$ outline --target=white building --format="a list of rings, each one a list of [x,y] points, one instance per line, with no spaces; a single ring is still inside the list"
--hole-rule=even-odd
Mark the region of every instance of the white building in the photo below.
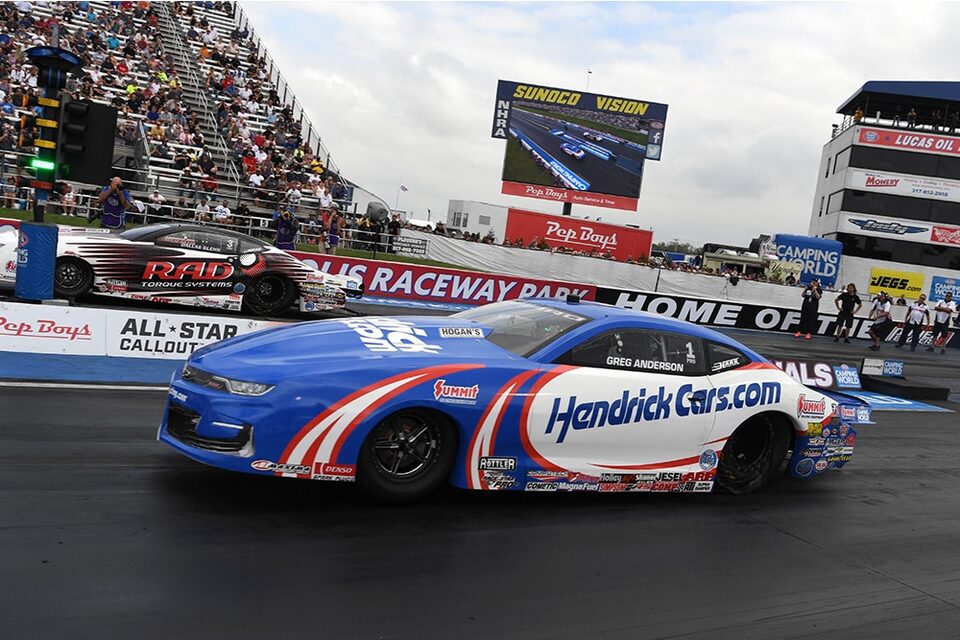
[[[863,292],[866,284],[911,298],[931,290],[951,279],[955,288],[960,277],[960,82],[868,82],[837,110],[846,117],[823,150],[809,230],[810,235],[834,239],[844,244],[840,280],[857,283]]]
[[[492,229],[497,242],[502,242],[507,222],[508,207],[480,202],[464,200],[449,200],[447,216],[445,223],[448,230],[455,230],[465,233],[479,233],[482,238]]]

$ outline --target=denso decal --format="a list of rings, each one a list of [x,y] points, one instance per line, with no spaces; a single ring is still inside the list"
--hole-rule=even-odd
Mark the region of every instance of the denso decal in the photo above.
[[[315,480],[350,482],[355,480],[356,472],[356,465],[350,464],[336,464],[325,462],[321,463],[314,463],[313,468],[313,473],[311,478]]]
[[[643,388],[634,391],[624,390],[618,399],[580,402],[577,395],[555,398],[549,420],[544,433],[552,435],[556,431],[556,444],[564,443],[569,429],[583,430],[634,424],[669,419],[672,411],[679,419],[687,416],[743,409],[779,403],[781,398],[781,386],[779,382],[758,382],[739,385],[735,387],[725,386],[699,390],[695,390],[692,384],[685,384],[679,387],[675,394],[669,392],[662,386],[654,390]],[[701,402],[690,402],[690,396],[702,391],[704,398]]]
[[[415,327],[413,323],[401,319],[385,317],[366,317],[340,320],[340,322],[351,329],[359,336],[362,343],[369,350],[375,352],[436,353],[443,349],[440,345],[430,344],[420,338],[428,336],[426,331]]]

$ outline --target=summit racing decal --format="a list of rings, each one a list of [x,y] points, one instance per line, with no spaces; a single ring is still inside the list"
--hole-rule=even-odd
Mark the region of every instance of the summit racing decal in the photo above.
[[[555,398],[545,432],[551,436],[556,429],[556,444],[563,444],[569,429],[582,430],[651,422],[670,418],[672,410],[678,418],[780,403],[781,397],[781,384],[777,381],[740,384],[736,387],[724,386],[696,391],[691,384],[681,385],[675,395],[662,386],[654,390],[642,388],[634,392],[625,389],[619,398],[612,400],[600,400],[580,403],[576,395]],[[704,394],[703,402],[689,403],[689,397],[698,391]]]
[[[809,418],[807,417],[819,418],[824,417],[827,412],[827,406],[825,397],[818,400],[809,400],[804,394],[800,394],[798,399],[797,416],[801,418]]]
[[[369,350],[375,352],[436,353],[442,350],[441,345],[431,344],[421,339],[427,336],[426,330],[417,328],[410,322],[395,318],[383,317],[366,317],[340,320],[340,322],[354,331],[359,337],[363,345]]]
[[[444,379],[437,379],[434,384],[434,398],[440,401],[464,404],[475,404],[479,391],[479,385],[465,386],[448,385]]]

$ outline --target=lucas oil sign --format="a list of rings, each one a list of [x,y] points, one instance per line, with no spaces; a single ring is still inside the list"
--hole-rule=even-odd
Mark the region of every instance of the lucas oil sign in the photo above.
[[[842,254],[842,244],[834,240],[798,235],[778,234],[775,239],[777,254],[780,259],[797,263],[802,267],[800,279],[802,283],[808,283],[815,279],[819,279],[822,286],[835,286]]]

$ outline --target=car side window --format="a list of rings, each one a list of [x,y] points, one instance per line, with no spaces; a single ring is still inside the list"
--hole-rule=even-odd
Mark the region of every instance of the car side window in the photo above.
[[[739,351],[731,347],[713,342],[707,342],[707,352],[710,363],[710,373],[715,374],[736,369],[752,362],[748,357]]]
[[[169,247],[223,254],[236,254],[239,243],[238,238],[200,230],[179,230],[156,239],[156,245]]]
[[[676,333],[631,329],[610,331],[595,337],[575,347],[556,361],[562,364],[633,371],[640,371],[691,376],[703,375],[706,369],[702,343],[698,338]]]

